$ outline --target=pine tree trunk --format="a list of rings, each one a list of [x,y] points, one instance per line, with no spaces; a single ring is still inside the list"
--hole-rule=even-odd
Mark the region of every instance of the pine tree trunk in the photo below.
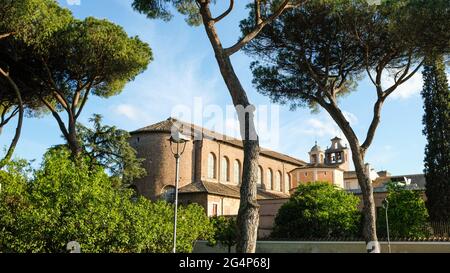
[[[203,5],[200,10],[203,20],[205,29],[214,51],[217,62],[222,76],[228,89],[238,114],[244,149],[244,158],[242,178],[242,182],[240,190],[240,205],[237,220],[237,240],[236,251],[239,253],[254,253],[256,249],[256,244],[259,219],[259,207],[257,203],[257,176],[259,149],[259,143],[254,124],[254,108],[250,103],[244,90],[234,70],[229,57],[225,52],[217,33],[214,23],[210,18],[212,18],[209,8]]]
[[[67,140],[67,141],[73,157],[77,157],[81,152],[81,147],[78,140],[78,137],[76,129],[76,120],[71,117],[69,117],[68,135]]]
[[[251,141],[244,141],[244,158],[242,184],[240,191],[241,201],[237,219],[238,233],[237,244],[236,249],[237,253],[254,253],[256,249],[257,234],[259,221],[259,206],[256,199],[257,193],[257,186],[256,188],[257,176],[258,160],[259,148],[258,141]]]
[[[374,199],[373,195],[373,191],[372,182],[369,176],[369,174],[366,170],[364,160],[364,155],[362,155],[360,149],[356,149],[357,151],[352,150],[352,156],[358,181],[362,192],[363,202],[363,234],[366,244],[371,244],[369,247],[368,252],[373,253],[379,253],[379,249],[378,240],[376,232],[376,208]]]
[[[351,149],[353,162],[355,166],[355,170],[360,188],[361,188],[363,201],[363,234],[369,253],[378,253],[380,252],[378,240],[376,232],[376,209],[373,194],[373,189],[369,174],[365,169],[365,153],[366,151],[361,148],[358,138],[335,101],[331,103],[322,102],[320,102],[321,106],[325,108],[344,134],[348,141]],[[376,112],[374,125],[376,129],[378,122]]]
[[[0,169],[4,167],[11,159],[20,138],[23,122],[24,112],[24,108],[21,94],[19,89],[15,82],[12,80],[8,73],[0,69],[1,70],[1,74],[6,78],[12,87],[15,93],[16,97],[18,101],[19,110],[18,114],[18,123],[17,121],[16,131],[12,141],[6,153],[5,157],[1,160],[0,161]]]

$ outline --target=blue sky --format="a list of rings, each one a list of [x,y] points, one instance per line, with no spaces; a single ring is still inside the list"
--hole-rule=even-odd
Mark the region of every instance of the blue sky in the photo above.
[[[148,19],[132,10],[131,5],[132,0],[58,0],[62,5],[70,9],[77,18],[91,16],[107,19],[124,27],[129,35],[137,35],[152,46],[154,60],[145,72],[129,83],[120,95],[107,99],[91,97],[79,121],[85,123],[94,112],[104,116],[104,122],[128,130],[133,130],[166,119],[181,105],[193,111],[197,101],[201,101],[201,105],[207,109],[214,105],[224,109],[231,104],[231,99],[221,77],[211,48],[203,29],[199,27],[189,27],[181,16],[177,15],[169,22]],[[382,114],[382,121],[366,159],[377,170],[387,169],[394,174],[422,173],[425,139],[422,135],[422,118],[423,112],[420,92],[422,85],[420,73],[399,89],[385,104]],[[313,115],[308,109],[298,109],[292,113],[287,106],[280,106],[279,111],[279,120],[274,114],[275,121],[269,124],[268,128],[260,128],[261,145],[307,161],[307,153],[316,140],[324,148],[330,144],[329,140],[340,133],[337,127],[325,111]],[[40,160],[47,147],[63,142],[61,134],[53,117],[47,116],[40,118],[27,118],[24,123],[23,133],[16,151],[16,157]],[[375,98],[373,86],[365,79],[359,85],[356,91],[341,101],[342,108],[350,119],[360,139],[364,138],[372,113],[372,107]],[[269,110],[278,109],[267,98],[257,93],[251,83],[252,78],[249,66],[251,59],[242,53],[236,53],[232,59],[235,69],[248,93],[251,102],[259,107],[267,106]],[[231,45],[239,36],[238,22],[247,14],[243,6],[249,1],[237,1],[236,10],[218,26],[224,45]],[[0,144],[5,147],[10,141],[14,128],[12,122],[0,136]],[[236,121],[229,117],[223,120],[224,130],[236,130]],[[206,127],[214,127],[205,112],[203,122]],[[219,5],[217,10],[225,8]]]

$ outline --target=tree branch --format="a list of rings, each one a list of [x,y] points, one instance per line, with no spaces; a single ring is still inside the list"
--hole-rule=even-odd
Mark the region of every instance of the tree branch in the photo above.
[[[0,128],[7,124],[13,117],[17,115],[17,114],[20,110],[20,107],[18,106],[15,108],[7,118],[5,118],[8,111],[9,111],[10,107],[9,105],[7,108],[4,108],[1,115]]]
[[[68,139],[69,135],[68,131],[65,126],[65,125],[55,108],[48,102],[43,98],[41,96],[40,99],[47,107],[52,113],[52,114],[57,121],[58,124],[65,138]]]
[[[250,32],[242,38],[235,44],[232,46],[228,48],[224,49],[226,56],[230,56],[237,52],[250,42],[250,41],[258,35],[265,26],[271,23],[277,18],[287,9],[297,7],[307,1],[303,1],[302,3],[296,4],[291,5],[289,0],[285,0],[275,12],[265,20],[262,20],[262,22],[255,26],[255,28]]]
[[[93,84],[90,84],[89,87],[87,87],[80,106],[78,109],[78,110],[75,115],[75,119],[77,119],[81,113],[87,101],[89,93],[90,93],[91,85]]]
[[[254,0],[255,6],[255,25],[258,25],[262,23],[261,12],[261,4],[260,0]]]
[[[55,97],[58,101],[68,113],[70,112],[69,105],[68,101],[64,98],[63,94],[60,93],[56,84],[53,78],[53,76],[47,64],[42,57],[41,60],[46,71],[50,82],[53,87],[53,93]]]
[[[1,34],[0,36],[0,40],[6,38],[15,34],[15,32],[11,32],[9,33]]]
[[[406,76],[406,73],[404,73],[396,83],[389,88],[384,91],[383,93],[383,97],[385,98],[392,94],[397,88],[399,86],[410,79],[411,77],[415,75],[422,66],[424,62],[423,59],[417,66],[410,74]],[[405,72],[408,72],[408,71],[405,70]],[[403,76],[403,80],[402,78]],[[409,68],[408,69],[409,71]]]
[[[376,130],[380,122],[381,118],[381,112],[382,106],[384,102],[384,97],[379,97],[377,101],[374,106],[373,113],[373,117],[370,125],[368,130],[366,138],[364,142],[361,146],[361,148],[364,152],[368,149],[372,142],[374,138]]]
[[[219,16],[215,18],[211,19],[216,23],[220,21],[224,18],[229,15],[229,13],[233,10],[234,6],[234,0],[230,0],[229,8],[223,13]]]
[[[4,76],[10,84],[12,87],[14,91],[18,101],[19,112],[18,123],[17,121],[16,131],[12,141],[4,157],[0,162],[0,169],[4,167],[10,160],[11,159],[18,142],[20,137],[23,123],[24,109],[22,98],[18,87],[12,78],[10,77],[9,72],[4,71],[1,67],[0,70],[0,74]]]

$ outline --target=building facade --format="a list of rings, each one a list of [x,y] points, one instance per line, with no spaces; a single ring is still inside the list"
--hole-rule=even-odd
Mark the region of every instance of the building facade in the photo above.
[[[177,130],[192,139],[187,143],[180,161],[179,199],[181,203],[198,203],[204,207],[209,216],[218,215],[237,215],[239,205],[240,187],[244,154],[241,140],[222,135],[195,125],[170,118],[164,121],[142,128],[131,133],[130,143],[136,149],[138,157],[145,159],[144,166],[147,171],[147,175],[133,183],[137,192],[152,200],[163,199],[169,201],[173,200],[175,189],[175,160],[171,150],[169,139],[173,130]],[[258,200],[288,198],[292,184],[290,172],[295,169],[307,165],[304,161],[273,151],[261,148],[258,171]]]
[[[186,143],[180,160],[179,181],[179,203],[184,204],[196,203],[203,206],[208,216],[237,215],[240,201],[240,189],[244,154],[241,140],[226,136],[195,125],[170,118],[164,121],[131,132],[130,144],[136,149],[138,157],[144,159],[143,164],[147,172],[146,176],[134,182],[132,187],[140,194],[154,201],[163,199],[170,202],[174,200],[175,189],[176,163],[169,139],[173,132],[180,132],[191,139]],[[360,208],[362,208],[362,197],[355,171],[350,171],[349,149],[342,144],[342,139],[336,137],[331,140],[331,145],[324,150],[316,143],[309,152],[309,163],[284,154],[262,148],[259,156],[257,173],[258,181],[258,201],[260,208],[259,236],[264,237],[270,234],[278,209],[284,204],[299,185],[308,183],[321,182],[326,182],[353,193],[361,198]],[[424,175],[393,176],[386,171],[376,172],[367,163],[366,170],[373,183],[376,206],[381,207],[381,203],[385,197],[387,192],[385,185],[389,181],[406,181],[415,186],[417,190],[423,190],[425,185]]]

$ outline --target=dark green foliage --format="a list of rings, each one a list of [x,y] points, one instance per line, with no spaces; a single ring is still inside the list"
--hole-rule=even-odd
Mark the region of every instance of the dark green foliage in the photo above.
[[[171,6],[173,6],[178,12],[186,17],[186,22],[190,25],[197,26],[201,24],[202,20],[200,15],[198,6],[195,0],[134,0],[132,5],[135,10],[141,13],[146,15],[150,19],[161,19],[167,21],[169,21],[173,16],[171,12]],[[215,0],[212,1],[214,4]]]
[[[448,0],[389,0],[388,2],[396,8],[391,10],[392,15],[390,18],[394,23],[393,25],[400,37],[399,38],[404,42],[417,45],[425,55],[433,53],[442,54],[449,54],[450,52],[450,23],[450,4]]]
[[[55,32],[68,25],[72,18],[71,14],[67,9],[63,9],[53,0],[0,0],[0,68],[8,73],[19,89],[24,106],[28,110],[28,114],[39,114],[42,110],[42,102],[39,101],[38,94],[44,95],[40,89],[40,84],[32,78],[31,70],[35,67],[37,61],[35,52],[44,52],[52,42],[52,36]],[[2,116],[0,127],[6,125],[10,119],[18,113],[18,99],[10,83],[4,77],[0,75],[0,113]],[[51,93],[48,89],[46,94]]]
[[[0,193],[0,252],[66,252],[66,243],[74,240],[80,243],[82,252],[170,252],[172,248],[173,220],[173,206],[165,202],[153,203],[143,197],[133,200],[131,190],[118,189],[112,186],[112,182],[101,167],[92,167],[90,158],[79,157],[77,162],[73,161],[68,150],[61,147],[52,149],[45,155],[42,167],[34,172],[27,171],[28,165],[23,162],[11,162],[4,171],[0,171],[0,184],[2,185]],[[191,252],[194,241],[200,238],[207,239],[211,233],[212,227],[203,209],[196,204],[179,208],[178,237],[178,252]]]
[[[275,225],[271,237],[278,238],[300,239],[309,238],[348,237],[359,237],[359,225],[361,216],[357,208],[360,201],[359,198],[325,182],[318,182],[299,186],[288,202],[281,207],[275,219]]]
[[[55,0],[0,0],[0,37],[14,37],[14,39],[21,41],[37,50],[43,50],[51,43],[53,33],[68,24],[72,19],[71,12],[67,9],[61,8]]]
[[[388,202],[388,217],[390,237],[393,238],[401,238],[426,237],[430,235],[428,220],[428,215],[424,200],[421,196],[422,192],[420,191],[406,189],[404,185],[400,185],[391,183],[388,186],[388,194],[387,198]],[[380,235],[386,238],[387,234],[386,223],[386,209],[384,207],[379,210],[378,219],[378,231]]]
[[[53,38],[53,44],[50,48],[51,54],[44,56],[44,60],[52,74],[52,79],[56,86],[47,85],[47,88],[55,87],[66,97],[69,102],[73,102],[77,91],[86,89],[93,94],[102,97],[107,97],[115,95],[122,91],[124,85],[146,69],[148,64],[152,59],[152,54],[148,45],[135,37],[129,37],[122,27],[105,20],[89,17],[81,21],[74,19],[67,28],[55,34]]]
[[[92,164],[101,166],[106,169],[119,184],[129,184],[134,180],[142,177],[147,173],[142,166],[143,159],[137,158],[136,153],[128,141],[130,136],[127,131],[118,129],[114,126],[102,125],[102,117],[99,115],[95,115],[89,120],[93,125],[92,129],[79,124],[78,127],[80,142],[82,144],[84,153],[92,160]]]
[[[428,59],[423,71],[424,83],[422,94],[424,101],[424,107],[425,113],[423,118],[424,128],[423,132],[427,139],[427,143],[425,151],[425,168],[427,204],[428,211],[432,221],[450,221],[450,90],[445,71],[445,67],[442,57],[430,57]]]
[[[215,246],[219,244],[228,248],[228,253],[231,253],[231,248],[236,245],[237,239],[237,232],[236,219],[232,217],[219,216],[211,218],[211,222],[214,228],[214,234],[209,241],[209,246]]]
[[[52,0],[0,0],[0,37],[3,35],[0,39],[0,67],[9,73],[20,89],[24,102],[31,108],[40,104],[37,95],[39,89],[37,83],[31,80],[30,70],[37,63],[35,52],[43,52],[48,51],[48,47],[53,43],[53,37],[54,33],[66,27],[72,19],[71,13],[66,9],[60,8],[56,1]],[[7,82],[0,76],[0,102],[4,103],[9,102],[13,104],[16,103],[16,98]]]
[[[123,28],[108,21],[89,17],[81,21],[75,19],[64,29],[54,34],[53,43],[49,50],[51,53],[40,56],[42,69],[34,71],[36,76],[42,83],[42,90],[54,90],[51,98],[41,98],[56,120],[74,155],[80,154],[81,150],[80,145],[77,140],[76,122],[91,95],[107,98],[120,93],[128,82],[133,80],[136,76],[144,71],[152,58],[152,53],[148,45],[135,37],[128,37]],[[60,114],[63,110],[67,115],[67,121],[64,122]]]
[[[375,70],[380,74],[385,69],[411,69],[417,61],[415,57],[419,51],[419,46],[404,42],[398,30],[402,26],[390,19],[393,15],[394,4],[385,4],[381,6],[369,6],[365,0],[358,1],[343,0],[339,1],[313,1],[299,8],[286,13],[272,24],[264,29],[261,34],[249,43],[245,49],[248,54],[258,57],[259,61],[254,62],[251,67],[254,75],[254,83],[259,92],[268,96],[275,102],[288,103],[293,107],[302,106],[309,106],[314,110],[317,104],[324,105],[330,101],[334,101],[355,89],[357,83],[368,71]],[[251,28],[251,20],[242,21],[241,28],[244,34]],[[407,78],[407,73],[400,79],[398,74],[397,79],[400,85]],[[393,90],[379,90],[385,92],[384,96],[388,96]]]

